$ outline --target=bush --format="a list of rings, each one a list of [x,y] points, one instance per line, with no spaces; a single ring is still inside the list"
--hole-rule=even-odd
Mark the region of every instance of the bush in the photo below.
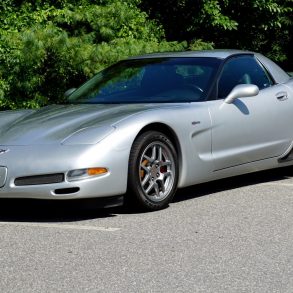
[[[148,20],[146,14],[130,3],[118,1],[95,1],[101,4],[90,4],[90,1],[80,1],[79,5],[73,5],[73,1],[60,1],[52,5],[49,0],[41,5],[38,1],[32,3],[25,1],[17,6],[15,1],[6,1],[0,5],[5,5],[10,2],[9,9],[2,12],[0,20],[5,20],[0,27],[0,105],[1,109],[32,108],[62,101],[64,92],[71,87],[77,87],[96,72],[117,61],[133,55],[161,51],[183,50],[187,45],[186,43],[168,42],[164,40],[164,31],[153,21]]]

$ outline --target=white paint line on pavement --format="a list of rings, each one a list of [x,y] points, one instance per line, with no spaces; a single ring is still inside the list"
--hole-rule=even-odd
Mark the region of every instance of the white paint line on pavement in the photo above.
[[[120,230],[120,228],[106,227],[97,226],[77,225],[62,224],[46,223],[41,223],[23,222],[0,222],[0,226],[5,226],[3,225],[10,226],[18,226],[31,227],[48,228],[63,229],[82,230],[96,231],[113,232]]]
[[[284,186],[293,187],[293,183],[289,183],[275,182],[268,182],[266,183],[261,183],[260,185],[276,186]]]

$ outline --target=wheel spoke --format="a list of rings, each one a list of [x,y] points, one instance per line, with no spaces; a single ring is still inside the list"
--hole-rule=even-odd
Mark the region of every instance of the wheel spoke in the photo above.
[[[172,162],[168,160],[164,161],[166,162],[162,162],[161,166],[171,166],[172,164]]]
[[[154,186],[155,192],[157,197],[161,196],[160,195],[159,187],[157,183],[155,183]]]
[[[173,175],[172,171],[168,171],[164,173],[164,179],[168,178],[168,177]]]
[[[156,153],[157,153],[156,149],[156,145],[154,145],[152,149],[152,158],[151,156],[152,162],[155,161],[156,157]]]
[[[151,176],[150,177],[150,173],[148,173],[144,178],[141,184],[142,184],[143,187],[149,180]]]
[[[147,195],[154,187],[155,182],[154,182],[150,183],[150,184],[146,190],[145,191]]]
[[[140,167],[149,174],[150,172],[149,168],[142,164],[141,163]]]
[[[164,180],[157,180],[157,182],[160,182],[161,191],[164,193],[166,189],[165,187]]]
[[[161,163],[162,159],[162,147],[159,147],[158,154],[158,161],[160,161]]]
[[[152,163],[154,160],[148,156],[146,155],[143,156],[147,161]]]

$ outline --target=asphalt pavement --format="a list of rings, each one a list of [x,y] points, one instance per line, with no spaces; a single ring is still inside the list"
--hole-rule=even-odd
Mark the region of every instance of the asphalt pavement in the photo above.
[[[293,293],[293,167],[271,171],[237,177],[191,187],[179,191],[170,207],[161,211],[150,213],[133,213],[121,208],[106,210],[89,209],[76,204],[34,201],[0,200],[0,292],[177,292],[280,292]]]

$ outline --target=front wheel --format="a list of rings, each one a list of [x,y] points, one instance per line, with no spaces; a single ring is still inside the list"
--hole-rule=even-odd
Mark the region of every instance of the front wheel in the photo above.
[[[151,211],[158,210],[166,207],[172,199],[177,189],[178,177],[178,160],[176,151],[171,141],[165,134],[155,131],[148,131],[138,136],[134,142],[130,154],[128,180],[128,197],[128,201],[131,201],[138,205],[141,209]]]

